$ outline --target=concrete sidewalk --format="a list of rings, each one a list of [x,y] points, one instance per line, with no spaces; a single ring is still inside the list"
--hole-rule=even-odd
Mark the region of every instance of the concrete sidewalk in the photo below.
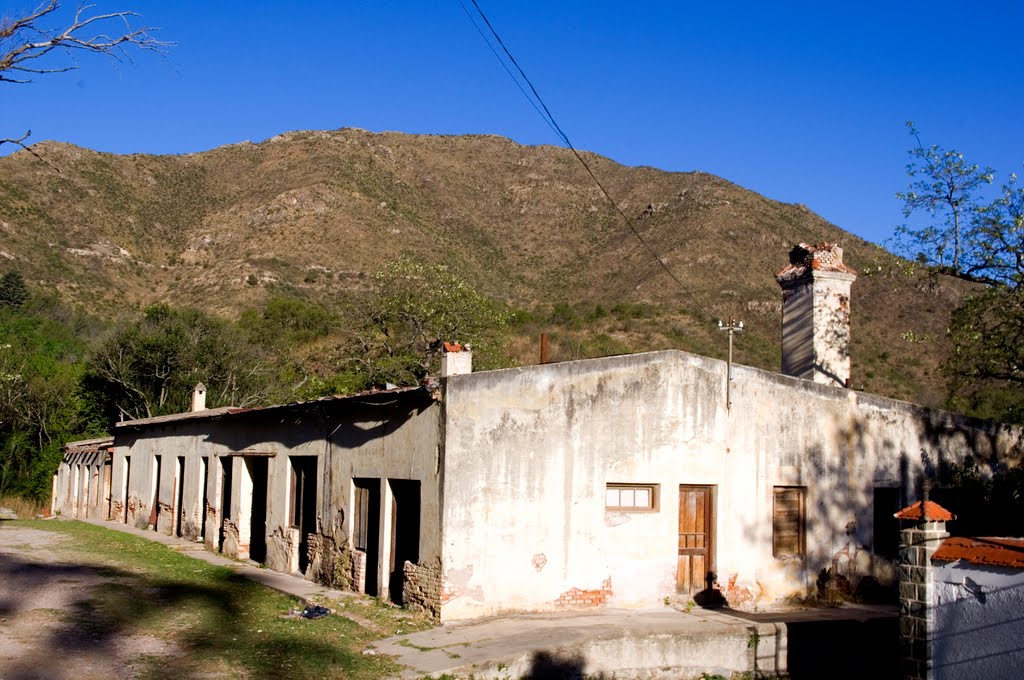
[[[442,625],[430,630],[378,640],[370,651],[391,656],[405,669],[399,678],[441,677],[493,679],[586,677],[645,678],[663,677],[696,678],[704,673],[726,676],[747,673],[766,678],[798,669],[789,667],[791,642],[804,648],[803,636],[790,640],[796,626],[812,626],[815,631],[835,631],[837,625],[854,625],[894,619],[894,607],[847,606],[840,608],[806,609],[787,612],[751,614],[726,610],[693,609],[690,613],[665,607],[647,610],[598,609],[585,611],[526,614]],[[355,593],[331,589],[297,576],[287,575],[206,551],[202,544],[101,520],[77,520],[155,541],[209,563],[224,566],[280,592],[314,603],[366,597]],[[810,645],[831,656],[826,641],[815,637]],[[794,677],[819,677],[818,671],[794,673]],[[870,677],[889,677],[882,673]]]
[[[750,672],[767,676],[786,672],[786,629],[784,624],[749,622],[719,611],[699,610],[687,613],[667,608],[647,610],[604,609],[579,612],[532,614],[445,625],[432,630],[381,640],[374,647],[382,653],[393,656],[406,669],[401,678],[450,675],[459,678],[577,678],[603,675],[618,678],[647,678],[656,677],[695,678],[704,673],[727,676]]]

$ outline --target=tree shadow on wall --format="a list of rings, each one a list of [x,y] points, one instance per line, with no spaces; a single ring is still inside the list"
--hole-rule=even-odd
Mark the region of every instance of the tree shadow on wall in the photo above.
[[[1024,473],[1017,465],[1024,447],[1019,429],[944,412],[912,407],[905,424],[914,434],[893,428],[900,421],[834,414],[839,421],[821,430],[832,435],[804,444],[787,463],[796,474],[769,480],[772,485],[803,488],[800,530],[806,541],[798,555],[775,556],[796,578],[802,578],[807,595],[820,604],[835,606],[845,601],[894,603],[899,523],[893,512],[921,498],[925,487],[931,488],[931,497],[960,516],[946,527],[955,535],[970,527],[969,533],[1024,533]],[[786,621],[788,640],[788,667],[792,678],[847,677],[899,678],[900,674],[898,621],[894,607],[892,613],[863,620],[841,615],[826,621]],[[732,585],[735,574],[726,572],[726,598],[756,611],[762,589],[760,582]],[[758,546],[774,540],[776,518],[767,513],[744,527],[747,540]],[[908,408],[862,395],[867,406],[896,410]],[[869,649],[871,653],[850,655],[850,649]],[[960,530],[956,523],[966,519]]]

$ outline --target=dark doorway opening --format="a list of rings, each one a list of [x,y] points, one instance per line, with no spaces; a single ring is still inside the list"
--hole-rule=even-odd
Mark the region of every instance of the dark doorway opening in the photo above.
[[[125,456],[125,466],[124,479],[121,497],[123,504],[123,514],[122,521],[125,525],[129,523],[129,494],[131,478],[131,456]]]
[[[392,493],[391,550],[389,585],[389,595],[392,602],[399,605],[404,604],[404,562],[419,563],[420,507],[420,482],[413,480],[389,480]]]
[[[160,489],[162,470],[162,456],[155,456],[155,464],[152,483],[153,487],[151,510],[149,519],[149,523],[153,529],[157,529],[159,517]]]
[[[183,503],[184,497],[184,480],[185,456],[178,456],[174,482],[175,484],[175,501],[174,512],[175,524],[173,533],[178,537],[183,536],[183,525],[185,518]]]
[[[874,555],[894,559],[898,557],[900,534],[899,520],[893,516],[903,507],[901,503],[901,489],[897,487],[875,487],[873,503],[873,531],[872,540]]]
[[[245,457],[245,463],[252,482],[252,497],[249,558],[255,562],[262,563],[266,561],[266,525],[267,503],[268,469],[268,459],[264,457]]]
[[[353,545],[355,549],[364,552],[366,557],[365,574],[362,592],[376,597],[379,593],[378,582],[380,555],[380,520],[381,498],[381,479],[353,479],[355,490],[353,524]]]
[[[226,521],[231,518],[233,463],[234,459],[230,457],[219,458],[222,481],[221,494],[219,529],[219,533],[217,543],[217,549],[223,552],[224,536],[224,526]]]
[[[207,509],[209,506],[209,491],[208,487],[209,479],[209,466],[210,458],[205,456],[200,459],[201,470],[200,475],[201,490],[200,523],[199,538],[205,541],[206,537]]]
[[[304,574],[308,565],[308,551],[309,535],[316,532],[317,464],[317,458],[313,456],[296,456],[290,458],[291,466],[291,481],[289,514],[291,526],[300,530],[300,542],[298,548],[298,569]]]

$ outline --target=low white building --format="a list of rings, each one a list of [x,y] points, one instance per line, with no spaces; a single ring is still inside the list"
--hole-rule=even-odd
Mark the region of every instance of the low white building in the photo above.
[[[892,513],[917,496],[917,484],[927,470],[972,456],[982,465],[1021,459],[1021,430],[844,389],[849,369],[849,288],[854,276],[833,246],[800,246],[778,278],[784,290],[784,361],[800,378],[734,365],[678,351],[667,351],[472,373],[469,352],[454,346],[437,384],[258,409],[213,409],[120,423],[115,427],[110,518],[205,542],[208,548],[264,562],[270,567],[424,608],[443,621],[507,612],[600,606],[647,607],[697,598],[712,584],[736,607],[759,605],[811,591],[822,569],[849,577],[868,575],[892,583],[898,528]]]

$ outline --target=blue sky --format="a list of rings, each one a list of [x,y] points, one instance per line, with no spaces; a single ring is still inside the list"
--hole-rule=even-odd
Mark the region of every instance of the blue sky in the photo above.
[[[1024,87],[1019,30],[1024,24],[1024,2],[726,3],[478,0],[575,145],[626,164],[711,172],[780,201],[802,203],[848,231],[881,243],[904,218],[894,193],[906,187],[907,119],[916,121],[924,141],[955,148],[1005,174],[1024,171]],[[456,0],[319,2],[96,0],[101,10],[134,9],[166,39],[178,42],[166,59],[138,54],[131,65],[85,56],[76,72],[46,76],[29,85],[2,85],[3,137],[33,129],[33,140],[55,139],[114,153],[185,153],[244,140],[258,141],[287,130],[356,127],[417,133],[494,133],[528,145],[559,142],[511,82]],[[8,13],[31,5],[35,0],[4,3]]]

